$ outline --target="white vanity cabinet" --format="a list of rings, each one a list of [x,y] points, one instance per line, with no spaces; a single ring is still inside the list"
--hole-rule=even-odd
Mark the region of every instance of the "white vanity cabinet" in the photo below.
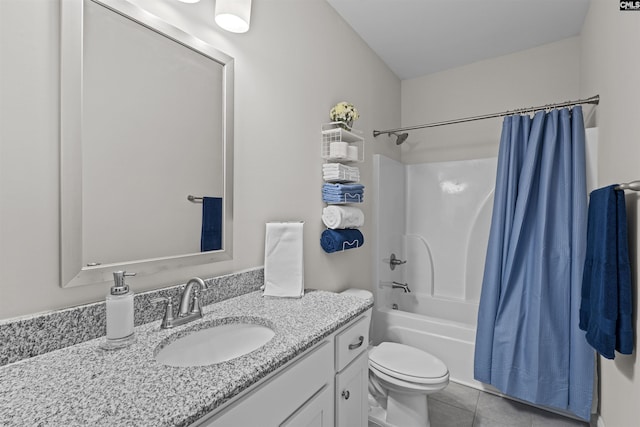
[[[332,334],[270,376],[236,396],[230,403],[198,420],[191,426],[224,427],[270,427],[331,427],[335,426],[354,427],[367,425],[367,349],[370,318],[370,310]]]

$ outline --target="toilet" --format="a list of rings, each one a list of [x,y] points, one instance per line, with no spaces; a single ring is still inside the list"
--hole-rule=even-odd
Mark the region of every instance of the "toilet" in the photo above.
[[[383,427],[429,427],[427,395],[442,390],[448,385],[449,379],[448,368],[441,360],[425,351],[403,344],[388,342],[383,342],[378,345],[369,347],[369,416],[370,426],[375,425]],[[366,299],[373,298],[372,292],[359,289],[349,289],[341,293]]]

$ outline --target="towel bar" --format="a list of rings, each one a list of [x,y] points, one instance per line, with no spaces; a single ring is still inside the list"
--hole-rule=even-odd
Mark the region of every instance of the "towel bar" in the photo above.
[[[628,183],[622,183],[615,187],[615,190],[625,190],[640,191],[640,180],[636,180]]]
[[[186,199],[194,203],[198,203],[203,201],[203,197],[196,196],[190,195],[188,195]]]

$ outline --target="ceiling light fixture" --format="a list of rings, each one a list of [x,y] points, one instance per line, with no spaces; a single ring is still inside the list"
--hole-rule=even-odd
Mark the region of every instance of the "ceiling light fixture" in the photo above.
[[[215,21],[218,26],[228,31],[236,33],[244,33],[249,31],[251,10],[251,0],[216,0],[215,9]]]
[[[187,3],[191,4],[199,2],[201,0],[177,0],[183,3]]]

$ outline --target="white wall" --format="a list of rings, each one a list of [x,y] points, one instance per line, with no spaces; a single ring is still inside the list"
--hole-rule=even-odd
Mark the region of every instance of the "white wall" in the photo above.
[[[637,124],[640,113],[640,87],[637,82],[640,71],[640,56],[638,52],[640,41],[640,12],[622,12],[618,10],[618,3],[602,0],[593,0],[581,34],[580,89],[582,97],[598,93],[602,99],[591,122],[599,127],[599,168],[598,172],[599,186],[640,179],[640,129]],[[638,411],[637,404],[640,400],[640,361],[637,357],[637,338],[635,354],[628,356],[617,354],[613,362],[600,357],[600,412],[606,427],[638,425]],[[637,289],[640,254],[638,247],[638,234],[640,227],[638,213],[639,193],[628,192],[626,199],[627,205],[634,298],[633,307],[636,336],[640,324],[638,320],[638,294]]]
[[[350,286],[370,288],[372,245],[367,244],[373,229],[369,220],[363,230],[366,242],[364,247],[338,254],[325,254],[319,246],[322,223],[320,137],[320,125],[328,120],[328,111],[337,102],[348,99],[360,109],[361,118],[356,124],[366,135],[366,162],[360,166],[365,187],[371,183],[371,153],[379,152],[398,157],[384,139],[370,137],[373,128],[397,127],[400,123],[400,82],[382,62],[324,0],[271,0],[253,2],[251,30],[243,35],[227,33],[209,24],[176,15],[174,3],[156,2],[180,26],[216,46],[236,59],[234,260],[186,269],[167,271],[150,278],[131,278],[129,282],[135,292],[183,282],[193,275],[208,276],[228,273],[262,265],[264,253],[264,223],[270,220],[305,220],[305,286],[337,291]],[[100,300],[108,290],[98,285],[65,289],[59,288],[58,163],[59,0],[0,0],[0,44],[2,60],[0,126],[0,319]],[[214,2],[201,2],[202,18],[212,20]],[[367,219],[371,212],[371,202],[363,205]]]
[[[520,108],[577,99],[579,94],[579,65],[580,41],[578,37],[568,39],[496,58],[477,62],[461,67],[413,79],[402,81],[402,126],[410,126],[487,114]],[[402,160],[406,163],[415,163],[483,158],[496,156],[502,125],[502,117],[447,126],[410,131],[408,140],[402,145]]]

